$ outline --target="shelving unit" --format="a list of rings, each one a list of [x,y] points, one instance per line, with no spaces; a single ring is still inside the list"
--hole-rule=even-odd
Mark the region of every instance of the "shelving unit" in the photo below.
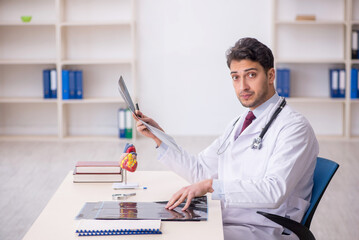
[[[359,64],[358,60],[351,60],[351,33],[353,26],[359,24],[359,0],[335,0],[331,1],[319,0],[312,1],[306,0],[287,1],[283,0],[273,0],[273,22],[272,47],[276,62],[275,63],[276,68],[288,67],[291,71],[291,82],[289,104],[303,114],[311,123],[317,135],[321,137],[354,138],[359,136],[359,100],[350,99],[350,72],[352,65]],[[346,97],[339,99],[330,98],[329,73],[329,68],[344,68],[346,72]],[[316,15],[316,21],[295,21],[296,15]]]
[[[49,139],[118,139],[117,110],[125,105],[118,92],[117,83],[120,74],[124,77],[132,96],[136,98],[136,88],[135,13],[135,0],[38,0],[34,1],[20,0],[16,1],[4,0],[0,2],[0,139],[44,138]],[[83,71],[83,99],[75,100],[62,100],[62,69],[79,69]],[[57,69],[57,99],[43,99],[43,93],[42,70],[50,68]],[[23,15],[32,15],[32,21],[24,24],[19,17]]]

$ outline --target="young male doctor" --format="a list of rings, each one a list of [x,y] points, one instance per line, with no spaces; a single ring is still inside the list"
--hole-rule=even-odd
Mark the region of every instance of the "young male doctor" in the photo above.
[[[224,235],[225,239],[259,239],[263,240],[274,239],[298,239],[294,234],[289,234],[280,226],[256,213],[258,210],[272,213],[287,217],[299,222],[308,208],[313,184],[313,174],[318,153],[318,143],[309,122],[300,114],[296,112],[276,93],[274,85],[275,75],[273,54],[269,48],[254,38],[241,38],[227,53],[227,60],[234,89],[237,96],[242,105],[247,108],[241,117],[232,121],[222,135],[215,140],[212,144],[196,156],[189,155],[184,149],[179,152],[170,148],[150,132],[138,120],[137,125],[138,131],[145,136],[152,138],[157,143],[159,154],[159,160],[175,172],[194,184],[183,188],[173,195],[166,207],[172,209],[186,200],[183,210],[187,209],[192,199],[210,192],[213,199],[221,200]],[[264,135],[260,144],[253,144],[254,139],[259,137],[265,126],[271,121],[271,117],[273,120]],[[136,111],[142,120],[162,130],[154,120]]]

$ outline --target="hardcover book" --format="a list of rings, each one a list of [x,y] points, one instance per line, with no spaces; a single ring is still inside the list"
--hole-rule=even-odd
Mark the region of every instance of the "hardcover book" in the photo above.
[[[121,168],[119,162],[115,161],[78,161],[76,164],[76,169],[77,173],[118,173],[116,174],[122,173]]]

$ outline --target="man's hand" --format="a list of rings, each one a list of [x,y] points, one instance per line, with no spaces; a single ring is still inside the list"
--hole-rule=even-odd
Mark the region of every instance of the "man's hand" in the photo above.
[[[191,202],[194,197],[204,196],[207,192],[211,192],[212,193],[214,191],[212,187],[212,179],[208,179],[197,183],[183,188],[174,194],[167,204],[166,208],[171,210],[175,208],[187,199],[185,206],[181,210],[184,211],[189,207]]]
[[[156,122],[152,119],[144,115],[141,111],[137,110],[135,111],[137,118],[135,117],[133,118],[137,121],[136,126],[138,132],[147,137],[151,138],[156,142],[157,146],[160,146],[162,142],[162,141],[152,134],[142,122],[138,121],[138,119],[139,119],[150,125],[159,129],[162,131],[164,130],[159,126],[157,122]]]

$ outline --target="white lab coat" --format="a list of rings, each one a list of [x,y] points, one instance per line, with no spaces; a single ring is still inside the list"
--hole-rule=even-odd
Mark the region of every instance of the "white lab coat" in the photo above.
[[[294,234],[283,236],[283,228],[260,215],[255,212],[259,210],[289,217],[299,222],[309,205],[313,181],[313,174],[319,149],[315,135],[308,121],[301,115],[290,108],[287,104],[269,128],[263,139],[263,147],[259,150],[250,149],[254,138],[259,136],[261,131],[279,105],[280,101],[269,105],[252,124],[247,127],[235,141],[234,135],[238,127],[243,126],[244,116],[237,122],[230,136],[234,120],[225,131],[223,135],[218,138],[207,148],[199,154],[194,156],[181,149],[181,153],[168,147],[159,160],[182,177],[193,183],[209,178],[218,179],[224,189],[224,198],[221,203],[225,239],[241,239],[245,240],[256,239],[298,239]],[[222,144],[226,145],[229,143],[228,147],[223,154],[217,155],[218,150]],[[242,114],[246,117],[247,110]]]

